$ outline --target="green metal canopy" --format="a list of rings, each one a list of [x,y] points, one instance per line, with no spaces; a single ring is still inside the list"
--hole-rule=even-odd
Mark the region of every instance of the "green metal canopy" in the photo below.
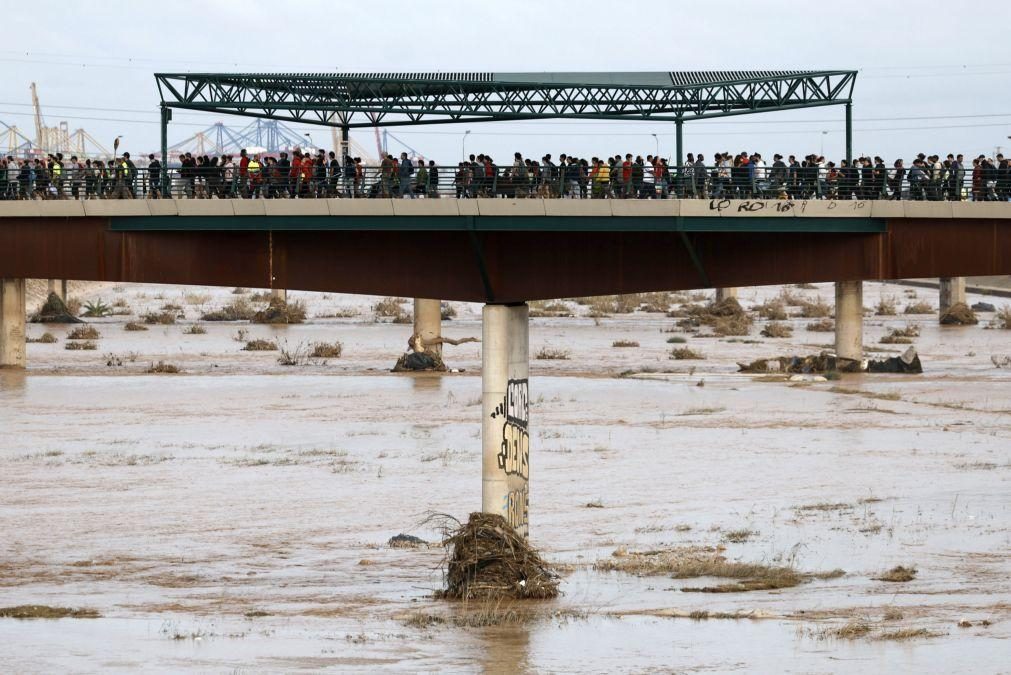
[[[687,120],[850,103],[857,71],[828,70],[820,71],[691,71],[657,72],[468,73],[345,73],[289,74],[166,73],[155,74],[164,108],[198,110],[347,128],[362,127],[543,119],[591,119],[683,122]]]

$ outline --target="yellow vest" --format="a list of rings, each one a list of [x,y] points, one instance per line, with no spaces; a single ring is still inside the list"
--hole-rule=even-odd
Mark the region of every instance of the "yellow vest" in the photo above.
[[[610,167],[606,164],[602,164],[599,168],[597,173],[595,177],[596,182],[605,182],[609,181],[610,173]]]
[[[62,168],[60,164],[58,163],[54,163],[53,167],[52,172],[55,177],[59,177],[60,176],[62,172]]]
[[[252,160],[248,163],[247,168],[250,173],[259,173],[261,166],[259,162],[255,160]]]

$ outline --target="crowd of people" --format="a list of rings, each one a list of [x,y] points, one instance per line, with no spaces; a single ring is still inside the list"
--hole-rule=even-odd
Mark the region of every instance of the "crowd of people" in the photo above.
[[[588,159],[562,154],[555,161],[550,153],[537,160],[515,153],[512,162],[501,166],[488,154],[471,155],[453,167],[408,157],[385,155],[378,165],[365,165],[360,157],[338,158],[334,151],[303,152],[295,148],[291,157],[281,151],[277,156],[240,151],[239,155],[197,156],[185,152],[177,165],[165,171],[154,153],[138,168],[127,151],[111,160],[68,158],[59,153],[43,158],[0,158],[0,199],[213,198],[293,198],[458,197],[645,199],[650,198],[881,199],[1008,201],[1011,197],[1011,162],[999,154],[993,159],[980,155],[967,164],[962,155],[919,155],[908,165],[901,158],[888,163],[879,156],[834,162],[814,153],[803,158],[775,154],[769,162],[758,153],[689,154],[679,168],[660,156],[627,154]]]

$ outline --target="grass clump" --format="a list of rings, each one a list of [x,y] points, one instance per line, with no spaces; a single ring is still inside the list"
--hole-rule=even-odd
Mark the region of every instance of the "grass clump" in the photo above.
[[[549,301],[542,300],[538,301],[534,301],[529,304],[529,316],[533,318],[558,317],[570,317],[573,315],[571,310],[568,305],[560,301]]]
[[[457,317],[457,310],[448,302],[440,302],[440,318],[443,320],[450,320]]]
[[[332,343],[322,342],[316,342],[312,344],[312,350],[310,354],[310,358],[320,358],[327,359],[332,358],[336,359],[341,357],[343,347],[341,341],[336,341]]]
[[[844,639],[855,639],[863,637],[871,632],[871,626],[867,623],[862,621],[854,620],[841,627],[830,632],[832,636]]]
[[[408,301],[404,298],[396,297],[387,297],[382,299],[373,306],[373,310],[376,316],[381,317],[388,317],[395,318],[399,315],[405,313],[401,305]]]
[[[639,342],[631,340],[617,340],[612,343],[612,348],[636,348],[640,346]]]
[[[835,328],[835,322],[830,318],[825,317],[810,323],[806,326],[806,330],[814,332],[834,332]]]
[[[149,312],[141,316],[145,324],[156,325],[171,325],[176,323],[177,313],[174,311],[163,311],[159,312]]]
[[[244,297],[236,297],[232,302],[225,305],[220,309],[205,313],[201,316],[201,320],[206,321],[231,321],[250,320],[256,312],[254,308],[248,299]]]
[[[36,338],[29,338],[26,342],[31,343],[52,344],[58,342],[58,340],[52,333],[48,332],[44,332],[40,337]]]
[[[788,338],[793,336],[793,327],[786,323],[775,321],[769,321],[761,332],[761,336],[769,338]]]
[[[705,356],[700,352],[695,351],[689,347],[673,348],[670,353],[670,359],[675,360],[704,360]]]
[[[92,609],[57,607],[41,605],[20,605],[18,606],[0,607],[0,618],[25,619],[49,619],[72,618],[100,618],[100,613]]]
[[[908,628],[891,631],[887,631],[877,636],[875,639],[885,641],[889,640],[894,641],[902,641],[911,639],[922,638],[940,637],[942,634],[923,628],[918,629]]]
[[[883,344],[907,344],[912,343],[912,338],[920,336],[920,327],[916,324],[908,324],[903,328],[894,328],[890,330],[888,334],[882,337],[879,342]]]
[[[957,303],[941,316],[940,321],[941,325],[974,325],[979,322],[973,310],[964,303]]]
[[[997,311],[992,321],[992,325],[997,328],[1008,330],[1011,330],[1011,305],[1004,305],[1001,309]]]
[[[482,599],[550,599],[558,596],[558,576],[531,546],[525,538],[521,536],[498,514],[472,513],[465,524],[450,518],[455,526],[447,526],[443,544],[449,553],[446,561],[445,588],[436,594],[440,597],[465,600]]]
[[[687,338],[680,336],[672,336],[667,338],[666,342],[669,344],[684,344],[687,342]]]
[[[88,325],[82,325],[71,330],[66,337],[67,340],[93,340],[101,338],[101,334],[94,326]]]
[[[724,532],[722,537],[723,541],[731,543],[744,543],[758,534],[756,531],[749,529],[738,529]]]
[[[160,360],[156,363],[152,363],[145,372],[151,374],[176,374],[180,372],[179,368],[173,364],[164,362]]]
[[[917,571],[915,567],[896,566],[879,576],[873,578],[876,580],[890,582],[907,582],[911,581],[915,578]]]
[[[147,326],[141,323],[132,321],[124,324],[124,330],[130,332],[134,332],[147,331],[149,330]]]
[[[256,339],[246,342],[242,349],[245,351],[277,351],[278,347],[276,342],[272,340],[260,339]]]
[[[183,332],[184,334],[195,335],[202,335],[207,333],[207,330],[202,326],[198,324],[192,324],[184,329]]]
[[[570,350],[547,347],[543,347],[535,353],[535,358],[539,360],[568,360],[570,355]]]

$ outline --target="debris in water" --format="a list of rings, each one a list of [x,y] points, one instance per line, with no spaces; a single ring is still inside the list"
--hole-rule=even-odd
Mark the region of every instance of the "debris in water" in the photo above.
[[[866,360],[860,361],[839,357],[825,350],[817,355],[780,357],[768,359],[760,359],[747,363],[738,362],[739,372],[756,373],[821,374],[835,372],[909,373],[922,374],[922,365],[915,349],[911,347],[900,356],[879,360]]]
[[[388,541],[388,545],[392,548],[419,548],[428,546],[429,543],[418,537],[402,533],[393,537]]]
[[[56,293],[53,292],[48,295],[46,302],[43,304],[38,313],[31,318],[31,322],[38,323],[82,323],[82,320],[73,315],[68,308],[66,304]]]
[[[456,528],[448,529],[443,544],[452,548],[447,560],[446,587],[436,596],[449,599],[547,599],[558,597],[558,576],[531,546],[499,514],[473,513],[465,525],[456,521]]]
[[[993,304],[984,302],[978,302],[971,305],[971,310],[975,312],[994,312],[997,310]]]
[[[979,322],[973,311],[964,303],[957,303],[952,306],[941,317],[939,322],[943,325],[974,325]]]
[[[58,607],[39,605],[21,605],[9,607],[0,607],[0,618],[27,619],[39,618],[44,619],[77,618],[97,618],[101,616],[96,610],[89,609]]]
[[[873,579],[877,580],[891,582],[908,582],[915,578],[917,571],[915,567],[897,566],[884,573],[880,576]]]

